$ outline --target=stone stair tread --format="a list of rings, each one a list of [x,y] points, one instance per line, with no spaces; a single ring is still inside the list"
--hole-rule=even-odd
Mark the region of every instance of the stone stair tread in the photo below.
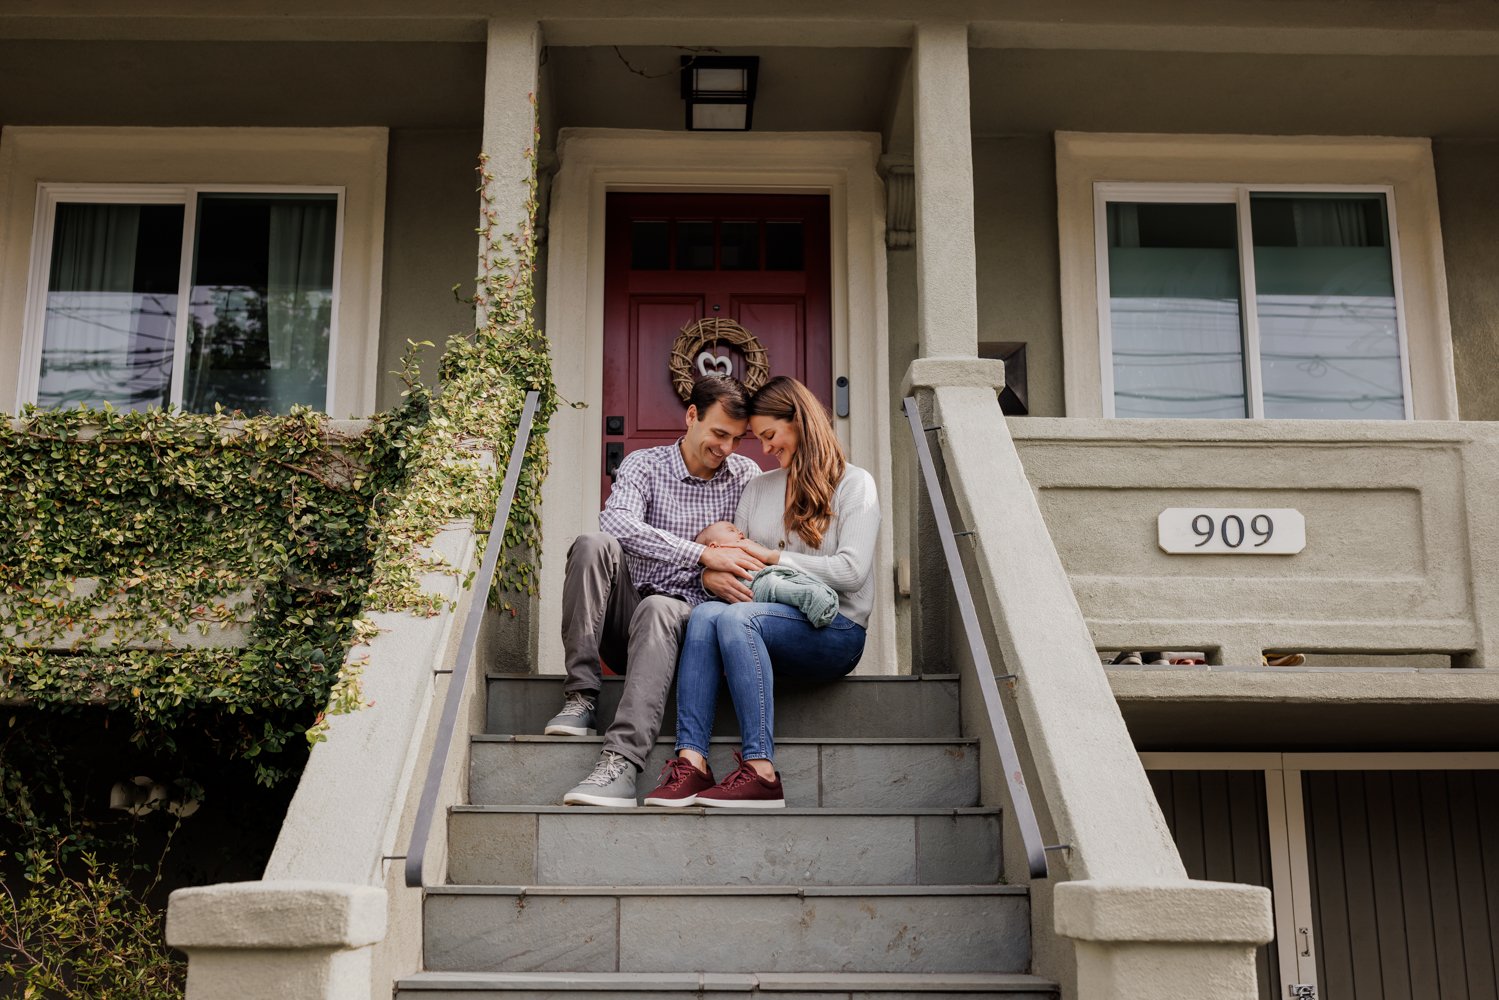
[[[712,973],[690,972],[632,973],[512,973],[420,972],[396,981],[397,990],[440,989],[459,991],[551,990],[556,991],[649,991],[699,993],[706,991],[737,992],[769,991],[792,992],[945,992],[1056,992],[1056,982],[1022,973]]]
[[[767,810],[699,807],[695,806],[679,808],[638,806],[626,808],[548,805],[477,805],[462,804],[449,807],[452,813],[574,815],[631,817],[637,816],[746,817],[771,818],[779,817],[902,816],[1000,816],[1004,810],[996,807],[917,807],[884,809],[871,807],[790,807]]]
[[[976,747],[980,741],[973,737],[783,737],[777,736],[776,745],[842,745],[919,746],[952,744]],[[521,734],[473,733],[470,737],[473,742],[507,743],[568,744],[592,743],[600,746],[606,738],[602,735],[590,736],[556,736]],[[742,742],[737,736],[711,737],[711,744],[738,745]],[[674,745],[674,737],[657,738],[657,744]]]
[[[926,674],[850,675],[836,680],[837,684],[858,683],[897,683],[952,682],[961,679],[958,673]],[[486,679],[560,684],[564,679],[564,674],[530,674],[495,672],[487,672]],[[794,686],[818,686],[828,682],[803,682],[781,680],[777,682]],[[612,675],[601,678],[604,684],[622,683],[626,679],[622,676]]]
[[[1027,886],[996,884],[963,884],[864,886],[852,885],[714,885],[703,886],[675,884],[647,886],[619,885],[449,885],[427,886],[424,891],[428,896],[459,895],[527,896],[579,896],[584,897],[649,895],[656,896],[679,895],[706,896],[786,896],[809,897],[876,896],[961,896],[984,895],[1024,896],[1030,894]]]

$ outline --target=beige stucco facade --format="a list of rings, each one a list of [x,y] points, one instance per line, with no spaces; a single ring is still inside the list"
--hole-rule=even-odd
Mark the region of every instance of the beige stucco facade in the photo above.
[[[1492,750],[1499,619],[1498,396],[1499,268],[1499,110],[1477,96],[1499,92],[1499,17],[1488,4],[1182,2],[944,3],[768,4],[727,12],[671,0],[625,15],[591,0],[487,8],[443,0],[415,15],[400,0],[329,1],[289,18],[231,6],[210,17],[174,0],[154,0],[128,18],[91,1],[45,17],[0,9],[0,412],[25,403],[38,182],[340,184],[348,193],[336,415],[368,415],[399,400],[396,366],[409,341],[441,342],[472,323],[472,307],[451,293],[474,279],[477,155],[499,168],[505,210],[518,213],[532,92],[541,106],[539,315],[555,347],[558,385],[571,403],[554,421],[541,590],[523,637],[502,647],[548,673],[560,666],[560,564],[572,537],[591,528],[601,454],[602,205],[607,190],[819,191],[833,199],[834,373],[853,379],[855,404],[839,435],[888,499],[877,567],[881,587],[869,673],[965,671],[930,523],[918,499],[900,398],[914,390],[941,434],[953,504],[974,532],[972,574],[991,615],[985,625],[1016,690],[1013,713],[1047,837],[1069,849],[1034,900],[1034,968],[1079,998],[1161,995],[1216,981],[1214,996],[1256,997],[1252,954],[1270,934],[1267,893],[1188,879],[1134,750],[1277,749],[1324,718],[1331,750],[1386,749],[1390,726],[1418,718],[1398,749]],[[1093,185],[1144,182],[1381,185],[1396,203],[1412,421],[1115,421],[1102,417]],[[1306,516],[1308,545],[1296,555],[1261,557],[1168,555],[1156,541],[1156,517],[1166,507],[1295,508]],[[683,133],[675,69],[683,45],[763,57],[754,132],[722,136]],[[413,958],[410,899],[391,909],[394,944],[374,951],[374,930],[327,937],[317,963],[345,949],[340,986],[393,974]],[[178,938],[241,967],[221,928],[245,889],[180,909]],[[975,356],[991,343],[1025,344],[1027,416],[1002,417],[992,369]],[[1201,671],[1104,671],[1098,653],[1141,648],[1204,651]],[[1267,649],[1311,653],[1316,671],[1277,674],[1256,669]],[[340,912],[355,903],[312,887],[286,905]],[[349,884],[391,885],[374,853],[363,853]],[[186,153],[166,160],[118,149],[154,137]],[[315,844],[325,819],[310,813],[291,835]],[[985,772],[986,802],[1003,803],[1003,780]]]

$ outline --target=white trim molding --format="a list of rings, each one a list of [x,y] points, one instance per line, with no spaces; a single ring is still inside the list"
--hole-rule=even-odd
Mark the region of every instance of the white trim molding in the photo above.
[[[560,604],[566,554],[577,534],[597,530],[599,472],[603,447],[600,420],[603,388],[604,236],[606,194],[618,191],[815,193],[828,195],[830,207],[832,368],[834,376],[847,375],[852,386],[850,416],[835,423],[851,461],[874,475],[882,497],[883,525],[876,552],[877,595],[860,673],[896,673],[890,452],[889,379],[885,250],[885,195],[878,173],[880,137],[869,134],[680,133],[628,130],[564,129],[559,137],[548,224],[548,274],[545,316],[557,386],[562,398],[587,404],[585,409],[560,408],[550,421],[549,449],[557,457],[543,490],[543,540],[536,660],[543,672],[561,671]]]
[[[387,129],[6,127],[0,135],[0,412],[13,412],[27,400],[26,386],[34,386],[34,352],[26,352],[27,314],[37,294],[33,274],[37,235],[51,232],[39,215],[47,203],[46,192],[88,186],[103,191],[172,191],[175,198],[193,190],[326,190],[341,194],[336,264],[334,326],[330,340],[328,411],[335,416],[365,416],[374,412],[377,383],[387,161]]]
[[[1458,405],[1435,175],[1428,139],[1204,135],[1058,133],[1055,138],[1066,412],[1069,417],[1105,417],[1108,408],[1100,306],[1098,190],[1127,184],[1198,185],[1307,190],[1378,190],[1386,192],[1393,237],[1391,247],[1403,337],[1403,365],[1408,373],[1407,408],[1414,419],[1457,420]]]

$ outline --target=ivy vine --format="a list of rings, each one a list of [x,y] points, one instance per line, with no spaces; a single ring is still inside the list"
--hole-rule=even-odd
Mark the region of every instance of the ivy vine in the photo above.
[[[348,651],[374,634],[370,610],[438,614],[445,600],[420,587],[424,574],[457,571],[430,553],[433,537],[451,522],[472,518],[480,535],[494,510],[502,469],[477,461],[479,452],[509,453],[525,392],[539,390],[541,402],[506,534],[493,600],[535,592],[541,484],[547,468],[545,430],[556,403],[546,342],[534,319],[536,177],[534,145],[526,151],[526,206],[519,227],[504,226],[487,162],[480,162],[482,216],[475,330],[447,342],[434,391],[424,384],[415,364],[416,344],[406,353],[403,402],[352,431],[309,409],[243,419],[238,413],[120,412],[111,409],[29,410],[0,425],[0,703],[46,711],[90,704],[116,710],[132,720],[137,740],[165,740],[207,709],[244,720],[229,752],[253,760],[305,734],[320,740],[327,716],[360,708],[360,658]],[[259,781],[275,782],[284,772],[270,763],[257,765]]]

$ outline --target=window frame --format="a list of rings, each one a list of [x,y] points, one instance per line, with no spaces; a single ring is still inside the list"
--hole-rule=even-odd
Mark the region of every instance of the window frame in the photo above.
[[[1250,198],[1255,193],[1282,193],[1316,195],[1384,194],[1395,302],[1404,420],[1413,419],[1406,325],[1401,277],[1394,187],[1387,185],[1157,183],[1094,183],[1094,222],[1102,403],[1106,418],[1116,418],[1115,406],[1107,226],[1108,203],[1234,204],[1236,208],[1236,247],[1239,264],[1241,345],[1244,355],[1245,394],[1249,405],[1248,419],[1265,419],[1252,225],[1250,221]]]
[[[84,184],[43,182],[37,185],[37,199],[17,395],[20,405],[36,404],[39,392],[40,370],[45,343],[45,319],[58,203],[117,204],[181,204],[184,210],[171,376],[165,408],[182,410],[194,259],[197,242],[197,207],[202,194],[246,194],[272,196],[291,194],[330,194],[336,197],[333,271],[326,392],[318,407],[324,412],[335,413],[339,328],[346,192],[341,185],[172,184]]]
[[[342,187],[337,336],[339,353],[330,359],[330,416],[364,418],[376,412],[389,333],[383,324],[389,130],[384,127],[60,126],[0,125],[0,412],[17,413],[31,284],[39,184],[72,184],[105,188],[125,185],[264,190]]]
[[[1098,184],[1119,192],[1137,185],[1156,194],[1171,190],[1191,191],[1193,199],[1206,189],[1320,193],[1377,191],[1386,195],[1401,347],[1402,383],[1408,420],[1457,420],[1459,411],[1435,175],[1430,140],[1404,138],[1057,132],[1055,136],[1059,265],[1066,416],[1101,418],[1113,413],[1111,343],[1106,351],[1099,298],[1108,289],[1099,276],[1100,227]]]

